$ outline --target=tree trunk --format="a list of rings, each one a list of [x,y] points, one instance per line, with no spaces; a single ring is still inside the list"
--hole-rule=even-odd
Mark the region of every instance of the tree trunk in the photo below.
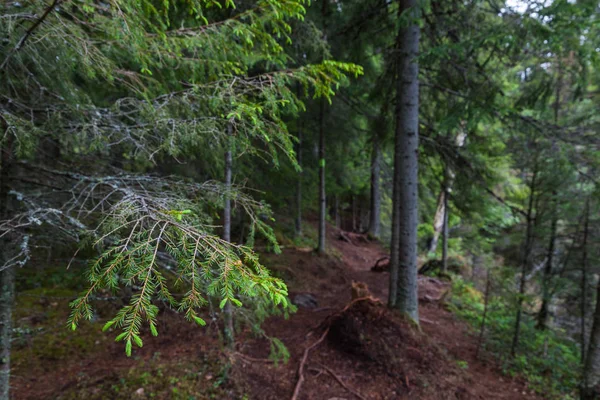
[[[455,177],[455,173],[449,164],[445,166],[444,181],[444,186],[440,192],[440,195],[438,196],[436,212],[434,216],[433,223],[434,233],[428,251],[430,253],[436,253],[440,235],[443,233],[443,227],[447,202],[446,198],[451,191]],[[458,149],[464,146],[467,136],[466,132],[462,131],[457,134],[455,141],[455,145]]]
[[[380,225],[381,227],[380,218],[381,201],[380,186],[381,151],[378,134],[373,134],[373,144],[371,164],[371,193],[369,231],[370,235],[375,238],[380,238]]]
[[[324,129],[324,101],[321,99],[320,110],[319,144],[319,207],[318,249],[317,250],[319,254],[324,254],[326,251],[326,201],[325,178],[325,152]]]
[[[357,207],[358,209],[357,204],[356,195],[353,194],[352,197],[352,231],[355,232],[357,231]]]
[[[0,400],[9,400],[11,344],[13,326],[12,325],[12,314],[15,286],[15,272],[14,268],[8,268],[0,271]],[[8,197],[10,172],[13,154],[13,136],[9,134],[0,150],[0,220],[5,220],[9,217]],[[6,261],[5,257],[10,246],[8,238],[0,238],[0,270]],[[5,123],[1,123],[2,131],[6,131]]]
[[[554,204],[553,215],[552,215],[550,239],[548,247],[547,259],[542,284],[542,302],[540,310],[538,314],[536,328],[543,330],[547,328],[549,313],[549,305],[551,301],[550,282],[552,276],[554,257],[557,226],[557,213],[556,204]]]
[[[296,207],[295,230],[295,236],[298,237],[302,236],[302,178],[303,174],[301,170],[300,170],[297,177],[296,196]],[[302,154],[301,150],[302,140],[302,130],[299,126],[298,133],[297,156],[297,162],[300,168],[302,168]]]
[[[335,216],[335,222],[336,228],[340,228],[341,230],[341,217],[340,204],[339,195],[337,194],[336,193],[334,202]]]
[[[581,389],[581,400],[590,400],[599,398],[600,394],[597,390],[600,383],[600,280],[597,285],[596,308],[595,308],[593,324],[588,351],[585,359]]]
[[[12,306],[14,298],[15,276],[15,272],[14,268],[9,268],[0,272],[0,400],[9,400],[10,368],[10,358],[12,330]],[[0,265],[4,264],[3,258],[0,258]]]
[[[321,97],[320,103],[319,124],[319,145],[318,149],[319,167],[319,212],[318,235],[318,245],[317,250],[318,254],[325,254],[326,250],[326,209],[325,166],[325,141],[324,122],[325,102]],[[327,0],[323,0],[322,5],[321,12],[323,27],[323,41],[327,42],[327,12],[328,2]],[[326,54],[322,53],[322,59],[324,60]]]
[[[476,351],[475,358],[479,358],[480,350],[484,337],[486,325],[490,292],[491,288],[490,271],[488,267],[486,274],[486,282],[484,302],[484,309],[477,346]]]
[[[586,325],[587,303],[587,272],[588,254],[587,249],[589,230],[589,200],[587,200],[585,207],[585,215],[583,231],[581,272],[581,316],[580,322],[581,336],[581,359],[582,365],[585,361],[587,348],[586,341]],[[595,321],[593,325],[596,325]]]
[[[443,240],[442,263],[442,272],[446,273],[448,270],[448,240],[449,236],[448,227],[448,216],[449,212],[448,205],[448,201],[449,193],[447,187],[444,191],[444,207],[443,230]]]
[[[533,173],[530,186],[530,192],[526,217],[527,227],[521,266],[521,273],[519,287],[519,292],[517,302],[517,310],[514,333],[511,348],[511,355],[515,356],[519,341],[522,310],[524,300],[526,281],[526,274],[529,263],[530,254],[533,242],[533,225],[534,221],[533,214],[536,185],[537,171],[537,161]]]
[[[390,283],[390,304],[418,324],[417,248],[418,202],[418,138],[419,102],[419,89],[417,56],[419,51],[419,38],[420,32],[417,20],[419,13],[416,0],[401,0],[400,7],[401,18],[408,17],[409,21],[401,26],[398,36],[398,56],[396,80],[397,89],[396,110],[396,131],[395,152],[393,229]]]
[[[231,242],[231,201],[232,179],[232,146],[233,142],[232,129],[232,124],[227,124],[227,141],[225,155],[225,166],[224,175],[225,192],[223,216],[223,228],[222,239],[228,242]],[[227,302],[224,308],[224,333],[226,345],[233,348],[235,338],[234,334],[233,317],[233,310],[230,302]]]

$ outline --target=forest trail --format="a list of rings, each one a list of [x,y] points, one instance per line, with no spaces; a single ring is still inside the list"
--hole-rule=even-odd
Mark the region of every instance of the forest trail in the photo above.
[[[234,367],[227,373],[229,379],[214,395],[198,395],[197,399],[232,399],[245,398],[261,400],[290,399],[298,379],[298,367],[304,351],[321,336],[320,324],[351,302],[351,281],[367,282],[371,293],[385,303],[387,296],[388,275],[370,271],[371,266],[386,253],[382,246],[359,235],[351,235],[351,242],[339,240],[340,230],[329,228],[328,235],[329,256],[319,257],[310,249],[286,248],[281,255],[263,254],[262,259],[271,270],[285,279],[289,286],[291,299],[310,293],[318,303],[314,308],[301,307],[286,320],[280,317],[269,318],[263,326],[268,335],[280,338],[291,354],[288,364],[274,364],[268,360],[269,341],[258,339],[247,330],[238,335],[238,346],[235,352],[223,352],[219,340],[219,327],[214,323],[203,329],[186,322],[177,314],[166,310],[160,313],[159,337],[144,336],[144,348],[135,351],[132,358],[126,358],[121,344],[113,341],[114,335],[93,331],[94,347],[80,355],[67,341],[60,343],[61,356],[42,357],[23,364],[17,363],[14,373],[14,399],[99,399],[128,398],[125,393],[106,396],[106,390],[127,386],[134,389],[135,398],[180,399],[174,394],[150,396],[150,387],[156,388],[155,380],[168,373],[167,390],[175,390],[184,380],[181,375],[192,376],[197,391],[210,390],[218,379],[220,365],[228,358]],[[467,326],[438,304],[426,299],[437,298],[448,288],[448,284],[435,279],[419,276],[421,333],[394,319],[394,313],[381,306],[365,305],[348,309],[351,318],[358,319],[365,315],[370,318],[357,339],[366,342],[367,353],[354,353],[350,347],[339,346],[332,334],[309,353],[304,370],[304,380],[298,400],[368,399],[538,399],[521,380],[503,376],[489,356],[487,362],[476,359],[476,337]],[[78,340],[78,330],[68,340]],[[50,307],[63,307],[59,301]]]
[[[448,283],[419,275],[420,318],[423,335],[428,339],[421,341],[422,348],[408,348],[407,354],[411,365],[419,364],[420,353],[430,352],[434,348],[434,361],[439,364],[427,371],[405,371],[404,383],[388,375],[390,371],[351,355],[343,354],[329,341],[325,341],[311,351],[306,365],[314,366],[306,373],[299,399],[352,399],[358,397],[340,385],[328,370],[333,371],[348,386],[367,399],[540,399],[527,387],[523,380],[503,376],[494,360],[482,353],[480,359],[476,359],[477,336],[467,325],[437,303],[427,300],[439,298],[449,287]],[[267,332],[281,339],[289,349],[292,357],[286,366],[275,366],[245,362],[243,370],[252,393],[257,399],[287,399],[297,380],[297,368],[305,348],[315,342],[318,335],[310,334],[327,316],[342,308],[351,301],[351,281],[366,282],[371,293],[386,304],[388,291],[388,273],[371,272],[371,267],[387,253],[380,243],[367,240],[365,236],[350,235],[351,242],[340,240],[340,230],[328,226],[328,245],[340,259],[324,259],[302,249],[285,249],[282,256],[270,256],[269,267],[277,271],[283,271],[289,283],[291,296],[309,293],[319,302],[315,309],[299,307],[297,312],[284,322],[279,319],[272,319],[264,325]],[[246,342],[240,351],[254,358],[266,357],[266,349],[251,342]],[[399,333],[391,330],[380,332],[382,336],[393,336]],[[422,380],[420,374],[428,375]]]

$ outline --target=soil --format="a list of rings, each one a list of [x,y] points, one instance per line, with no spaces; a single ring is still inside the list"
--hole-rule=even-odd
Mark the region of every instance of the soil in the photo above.
[[[504,376],[492,359],[485,354],[476,357],[477,334],[436,301],[448,288],[448,282],[419,276],[420,329],[384,306],[387,298],[388,272],[371,272],[371,266],[387,254],[380,243],[355,234],[343,236],[351,240],[340,240],[340,231],[329,227],[328,238],[329,256],[319,256],[308,249],[286,247],[281,255],[266,254],[261,258],[273,272],[287,280],[292,300],[296,295],[309,295],[311,300],[286,320],[279,317],[268,319],[263,326],[268,335],[279,338],[291,353],[288,363],[274,363],[268,359],[270,348],[267,340],[254,337],[247,331],[240,333],[235,351],[226,351],[220,346],[219,327],[214,322],[202,329],[188,323],[174,312],[166,310],[160,316],[159,337],[144,337],[144,347],[135,351],[134,358],[125,357],[122,344],[113,342],[110,335],[97,332],[91,350],[19,362],[14,368],[13,399],[104,399],[102,388],[117,384],[134,368],[156,364],[180,367],[186,374],[198,372],[194,382],[196,390],[213,387],[221,365],[228,359],[232,365],[227,381],[209,396],[201,394],[184,398],[213,398],[234,399],[243,398],[263,400],[291,399],[298,381],[298,371],[306,348],[322,340],[307,355],[303,369],[303,380],[297,400],[389,399],[539,399],[521,379]],[[352,281],[366,282],[372,297],[352,300]],[[142,381],[135,393],[135,398],[151,398]],[[161,394],[153,398],[179,398],[173,390],[170,395]],[[60,302],[52,307],[63,307]]]

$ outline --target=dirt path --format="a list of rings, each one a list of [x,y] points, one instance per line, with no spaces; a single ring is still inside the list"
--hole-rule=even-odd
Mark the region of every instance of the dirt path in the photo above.
[[[494,364],[479,360],[475,357],[476,339],[466,325],[436,303],[422,301],[420,308],[421,323],[424,334],[448,357],[439,363],[449,363],[448,369],[453,376],[438,376],[438,380],[446,380],[448,384],[444,393],[432,393],[423,388],[412,388],[402,382],[397,382],[396,387],[389,387],[390,381],[378,371],[376,375],[368,363],[341,354],[327,341],[311,352],[308,370],[300,399],[348,399],[357,398],[341,386],[325,368],[331,369],[350,387],[361,393],[366,399],[389,399],[402,398],[443,399],[450,398],[473,399],[539,399],[526,386],[523,381],[503,376]],[[264,326],[269,333],[280,338],[290,350],[291,358],[288,365],[278,367],[248,363],[243,366],[244,373],[248,375],[249,389],[257,399],[277,399],[288,398],[297,379],[297,367],[304,349],[317,339],[311,333],[323,319],[349,302],[351,298],[350,284],[353,280],[367,283],[371,292],[383,302],[387,300],[388,286],[388,273],[374,273],[369,268],[386,253],[380,244],[350,237],[351,241],[338,240],[339,232],[331,228],[328,238],[334,254],[342,255],[340,261],[324,260],[314,255],[287,249],[282,257],[271,259],[273,269],[291,273],[290,286],[293,296],[299,293],[309,293],[318,300],[318,307],[314,310],[302,308],[287,321],[271,320]],[[438,298],[449,285],[434,279],[419,276],[420,297]],[[267,352],[255,343],[246,343],[240,351],[256,358],[266,357]],[[381,332],[381,335],[394,335],[396,332]],[[428,382],[421,382],[424,387]]]

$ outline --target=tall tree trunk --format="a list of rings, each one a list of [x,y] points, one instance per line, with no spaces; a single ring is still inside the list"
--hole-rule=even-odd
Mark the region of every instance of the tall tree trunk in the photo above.
[[[15,285],[14,284],[15,272],[14,268],[9,268],[0,272],[0,400],[9,400],[9,394],[10,372],[10,366],[12,327],[12,305],[13,305]],[[6,261],[0,255],[0,266]]]
[[[317,250],[318,254],[325,254],[326,250],[326,195],[325,160],[325,142],[324,121],[325,103],[322,98],[320,101],[319,126],[319,145],[318,149],[319,167],[319,212],[318,235],[318,245]],[[323,26],[323,41],[327,42],[327,12],[328,2],[327,0],[323,0],[321,9]],[[325,58],[325,54],[323,54],[323,59]]]
[[[358,212],[357,207],[358,209],[356,195],[353,194],[351,200],[352,198],[352,231],[355,232],[357,231],[357,216]]]
[[[417,251],[418,199],[418,134],[419,104],[418,57],[420,29],[417,20],[419,13],[416,0],[401,0],[400,7],[401,18],[408,18],[401,25],[398,35],[397,47],[398,55],[396,81],[397,88],[396,111],[396,130],[394,184],[393,228],[390,283],[390,304],[418,324]]]
[[[556,201],[554,198],[553,203],[553,212],[551,224],[550,241],[549,241],[546,264],[543,277],[542,286],[542,302],[537,320],[536,328],[543,330],[547,328],[549,313],[549,305],[551,301],[550,281],[552,276],[553,270],[554,257],[556,237],[557,227],[557,218],[558,220]]]
[[[14,298],[15,284],[15,271],[12,267],[0,271],[0,400],[9,400],[10,376],[11,341],[12,335],[12,311]],[[8,135],[0,150],[0,220],[4,220],[9,217],[8,197],[10,172],[13,154],[13,137]],[[10,245],[9,240],[5,237],[0,239],[0,269],[4,266]],[[1,131],[5,133],[6,129],[2,118]]]
[[[324,101],[321,99],[320,110],[319,144],[319,207],[318,242],[318,246],[317,250],[319,254],[324,254],[326,251],[326,205],[325,172],[325,152],[324,129]]]
[[[536,161],[530,185],[530,192],[526,217],[527,226],[526,229],[526,234],[521,265],[521,272],[518,297],[517,302],[517,311],[515,323],[515,327],[511,349],[511,355],[515,356],[520,337],[520,328],[521,324],[522,310],[524,299],[526,283],[526,274],[533,242],[533,233],[534,219],[533,214],[534,210],[537,173],[537,161]]]
[[[434,233],[428,251],[430,253],[435,253],[436,251],[440,236],[443,232],[444,220],[446,214],[447,196],[452,190],[455,177],[455,173],[450,165],[446,165],[444,173],[444,181],[442,189],[438,197],[436,210],[433,221],[433,225]],[[457,135],[455,139],[455,146],[459,149],[464,146],[467,135],[465,131],[461,130]]]
[[[587,248],[589,232],[589,199],[587,199],[585,207],[585,212],[583,232],[582,249],[581,276],[581,317],[580,321],[581,337],[581,359],[582,365],[585,361],[587,348],[586,339],[586,326],[587,304],[587,271],[588,255]]]
[[[593,324],[588,351],[584,353],[585,345],[583,345],[582,354],[585,354],[585,358],[580,396],[582,400],[590,400],[600,398],[600,394],[597,390],[600,384],[600,280],[597,285],[596,306],[594,314]]]
[[[444,191],[444,207],[443,230],[443,240],[442,263],[442,272],[446,273],[448,270],[448,241],[449,237],[448,224],[448,214],[449,216],[448,202],[449,194],[447,186]]]
[[[490,271],[488,267],[486,274],[486,282],[484,302],[484,309],[477,346],[476,351],[475,358],[479,358],[480,349],[483,342],[485,331],[487,319],[488,307],[489,302],[489,298],[491,287]]]
[[[295,228],[295,236],[298,237],[302,236],[302,178],[303,174],[302,170],[300,170],[297,177],[296,196],[296,205]],[[298,133],[297,156],[297,162],[300,168],[302,168],[302,153],[301,149],[302,141],[302,128],[299,126]]]
[[[341,214],[340,205],[339,194],[337,194],[336,193],[334,202],[335,218],[335,224],[336,228],[340,228],[341,230]]]
[[[224,174],[225,194],[223,216],[223,226],[222,239],[228,242],[231,242],[231,201],[232,179],[232,149],[233,139],[232,124],[227,124],[227,140],[224,160],[225,162]],[[233,348],[235,338],[234,334],[233,315],[233,310],[230,302],[227,302],[224,308],[224,333],[226,345]]]
[[[373,134],[373,144],[371,164],[371,174],[370,211],[369,234],[376,239],[380,237],[381,224],[380,219],[381,202],[380,185],[381,153],[380,140],[378,134]]]

